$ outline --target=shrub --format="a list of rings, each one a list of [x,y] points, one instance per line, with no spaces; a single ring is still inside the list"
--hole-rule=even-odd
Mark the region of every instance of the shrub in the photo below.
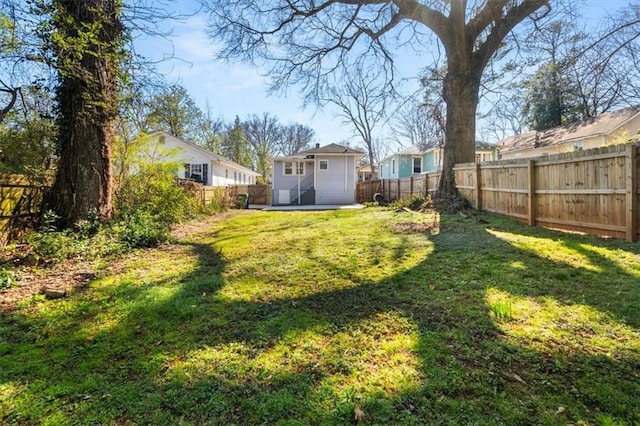
[[[14,275],[11,271],[3,270],[5,269],[0,269],[0,292],[16,285],[16,279]]]
[[[418,195],[414,195],[409,198],[403,199],[397,199],[390,203],[390,207],[394,209],[408,208],[414,210],[420,210],[431,207],[432,203],[430,196]]]
[[[169,240],[170,234],[170,225],[161,219],[153,215],[148,211],[141,209],[125,216],[114,227],[119,239],[130,248],[152,247],[161,243]]]
[[[152,164],[146,166],[134,175],[128,177],[120,186],[116,199],[116,207],[120,217],[131,217],[142,209],[161,222],[168,224],[180,222],[194,215],[198,210],[198,201],[184,189],[176,183],[174,172],[174,166],[170,164]]]

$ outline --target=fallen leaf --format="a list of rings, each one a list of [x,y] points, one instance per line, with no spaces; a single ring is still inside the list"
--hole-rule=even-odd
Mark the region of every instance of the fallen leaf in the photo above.
[[[364,421],[365,417],[365,414],[363,410],[357,405],[354,408],[354,419],[356,422],[360,422]]]
[[[513,377],[519,382],[526,385],[527,383],[517,374],[513,374]]]

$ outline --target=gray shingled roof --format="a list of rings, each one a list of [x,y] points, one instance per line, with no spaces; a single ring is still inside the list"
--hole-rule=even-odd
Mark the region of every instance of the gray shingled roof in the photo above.
[[[331,143],[331,144],[320,147],[318,147],[303,151],[295,155],[325,154],[363,154],[363,151],[358,150],[343,146],[335,143]]]
[[[631,107],[612,112],[604,113],[594,117],[581,121],[543,131],[532,131],[503,139],[498,143],[504,147],[500,150],[506,152],[514,150],[551,146],[601,135],[609,135],[633,118],[640,114],[640,105]]]

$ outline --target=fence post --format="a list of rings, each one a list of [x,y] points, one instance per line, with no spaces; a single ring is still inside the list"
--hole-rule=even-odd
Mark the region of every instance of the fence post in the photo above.
[[[424,195],[426,198],[429,194],[429,189],[428,185],[429,179],[428,180],[429,173],[425,173],[424,176],[424,184],[423,182],[424,188]]]
[[[475,173],[476,193],[476,209],[480,212],[482,208],[481,195],[481,167],[480,163],[476,163]]]
[[[627,144],[626,149],[625,157],[626,179],[626,240],[632,242],[636,241],[637,237],[637,222],[638,218],[637,213],[637,150],[635,144]]]
[[[535,160],[528,160],[528,224],[531,226],[535,226],[536,222],[535,199]]]
[[[414,187],[414,178],[412,175],[410,178],[410,198],[413,197]]]

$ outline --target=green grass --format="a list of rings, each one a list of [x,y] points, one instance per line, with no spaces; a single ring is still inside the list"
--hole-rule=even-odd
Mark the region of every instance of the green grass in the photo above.
[[[365,424],[513,424],[640,425],[640,245],[531,228],[487,215],[484,224],[457,216],[421,215],[369,208],[362,211],[310,212],[236,212],[223,221],[212,222],[173,245],[135,253],[117,275],[101,277],[67,299],[48,301],[36,298],[23,302],[19,310],[0,315],[0,424],[353,424],[356,417]]]

